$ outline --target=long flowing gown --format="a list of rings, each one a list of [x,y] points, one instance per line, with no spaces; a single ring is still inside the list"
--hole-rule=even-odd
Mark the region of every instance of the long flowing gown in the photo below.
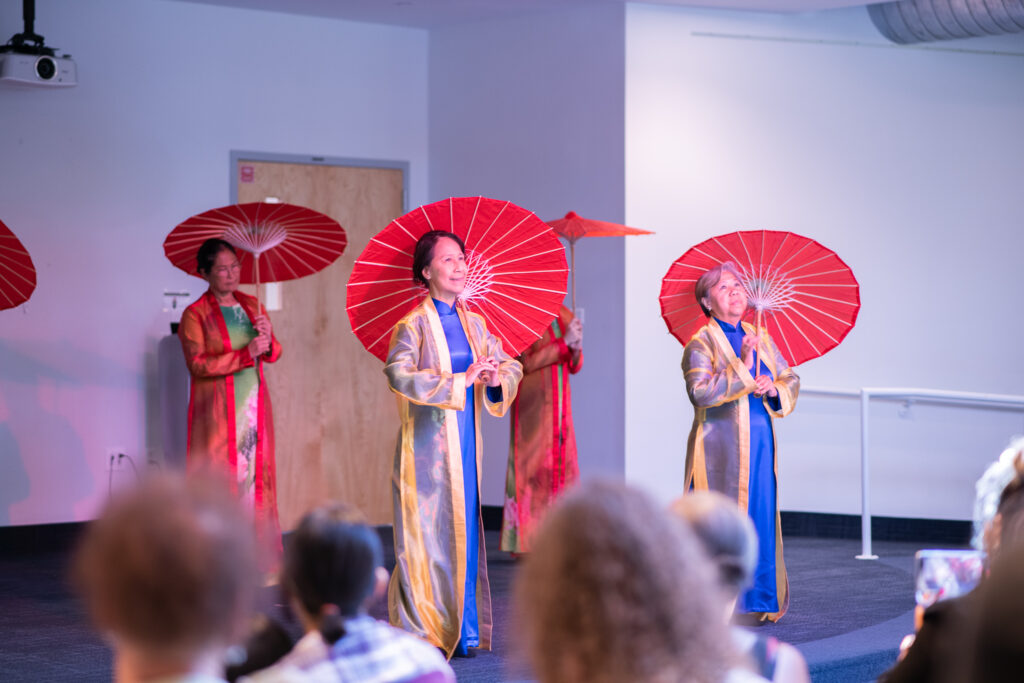
[[[479,500],[481,445],[478,406],[482,405],[491,413],[500,417],[512,405],[522,373],[521,365],[502,350],[500,340],[488,333],[482,317],[428,298],[395,326],[385,368],[390,388],[397,395],[401,425],[395,459],[393,486],[396,567],[389,588],[389,612],[391,623],[400,626],[451,653],[473,646],[490,647],[492,623]],[[499,363],[500,386],[486,391],[479,384],[467,386],[465,372],[474,358],[493,355]]]
[[[512,408],[511,433],[500,549],[508,552],[525,553],[529,551],[534,530],[555,499],[578,480],[579,475],[572,409],[569,376],[580,371],[583,364],[583,353],[573,353],[562,338],[574,316],[564,305],[559,315],[540,338],[519,357],[524,369],[524,376]]]
[[[773,418],[786,416],[793,410],[799,391],[799,377],[787,364],[768,335],[762,333],[763,352],[759,354],[754,368],[747,369],[739,357],[743,336],[756,332],[747,322],[737,326],[715,319],[696,333],[684,350],[683,368],[688,394],[695,408],[694,422],[688,442],[685,488],[716,490],[733,498],[751,517],[758,531],[759,553],[754,584],[740,599],[739,608],[743,612],[763,613],[769,620],[777,620],[786,612],[789,602],[788,579],[783,558],[777,494],[777,462]],[[755,369],[772,377],[778,397],[755,397]]]
[[[474,420],[466,417],[475,415],[474,387],[467,386],[464,410],[456,412],[463,470],[466,523],[466,575],[461,635],[456,651],[466,654],[466,648],[479,646],[480,642],[476,595],[477,569],[480,545],[480,516],[475,429]],[[434,303],[437,310],[449,349],[452,371],[458,373],[465,373],[473,362],[473,353],[459,317],[455,308],[435,298]],[[487,387],[486,396],[493,402],[501,402],[501,387]]]
[[[237,454],[235,476],[241,500],[252,509],[255,502],[255,460],[258,437],[258,405],[260,377],[254,365],[240,369],[233,374],[234,391],[235,437]],[[232,348],[239,349],[246,347],[258,334],[240,303],[233,306],[220,306],[221,313],[224,318]]]
[[[266,534],[266,543],[280,551],[281,544],[276,497],[276,477],[272,407],[263,372],[263,362],[275,362],[281,355],[281,346],[273,334],[270,352],[262,357],[258,364],[246,347],[255,335],[252,321],[257,314],[257,300],[241,292],[235,292],[237,306],[221,307],[209,290],[183,312],[179,334],[191,379],[188,421],[187,470],[193,472],[208,470],[227,476],[240,498],[252,506],[260,532]]]

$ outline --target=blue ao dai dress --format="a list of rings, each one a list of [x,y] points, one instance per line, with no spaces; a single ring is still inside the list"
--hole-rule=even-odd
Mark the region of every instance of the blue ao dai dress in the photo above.
[[[476,593],[479,550],[479,523],[480,515],[478,481],[476,463],[475,405],[473,386],[466,386],[465,409],[457,412],[458,431],[460,440],[465,500],[467,533],[465,599],[461,635],[455,653],[465,655],[468,647],[478,647],[480,642],[479,636]],[[434,303],[437,310],[449,349],[452,371],[456,373],[466,372],[474,360],[471,347],[455,308],[435,298]],[[500,387],[487,387],[488,398],[496,402],[501,401],[502,391]]]

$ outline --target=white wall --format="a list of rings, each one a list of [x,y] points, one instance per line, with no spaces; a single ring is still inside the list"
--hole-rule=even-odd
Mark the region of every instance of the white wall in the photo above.
[[[687,10],[635,5],[627,13],[627,222],[659,232],[655,238],[631,240],[626,244],[627,336],[627,477],[668,498],[680,493],[686,436],[693,418],[679,369],[682,350],[660,319],[657,299],[662,275],[687,248],[711,236],[740,229],[788,229],[812,237],[836,251],[853,269],[861,284],[862,310],[856,327],[838,349],[797,369],[805,386],[856,389],[865,386],[913,387],[1022,395],[1024,374],[1015,349],[1022,334],[1020,262],[1024,241],[1024,208],[1019,199],[1024,169],[1024,35],[932,45],[929,50],[893,49],[876,33],[863,9],[799,15],[767,15]],[[975,478],[1014,433],[1024,432],[1024,419],[1018,414],[916,405],[902,418],[897,404],[881,403],[872,409],[873,501],[877,515],[969,519]],[[804,397],[793,416],[777,423],[780,450],[780,500],[782,509],[847,513],[859,512],[859,408],[856,401]],[[956,50],[1011,51],[1013,56]]]
[[[172,226],[196,212],[228,202],[229,150],[408,160],[412,163],[410,206],[451,195],[482,194],[509,198],[547,219],[572,211],[659,231],[655,237],[583,240],[578,247],[578,296],[587,313],[586,367],[573,383],[583,474],[621,473],[668,498],[681,486],[683,447],[692,417],[678,369],[681,348],[665,331],[656,307],[660,279],[674,258],[705,237],[741,228],[788,228],[815,238],[839,252],[860,277],[864,304],[858,326],[839,349],[800,368],[805,385],[849,388],[875,384],[1019,394],[1022,374],[1011,347],[1022,331],[1019,300],[1020,201],[1024,57],[888,48],[859,9],[810,15],[761,15],[637,6],[594,6],[428,32],[158,0],[50,0],[37,6],[36,30],[79,62],[81,86],[65,91],[0,88],[0,214],[35,257],[40,285],[28,306],[0,313],[0,525],[87,520],[107,493],[107,449],[121,447],[142,463],[159,449],[154,349],[173,315],[160,312],[163,289],[202,287],[166,263],[159,245]],[[873,434],[876,512],[893,515],[965,518],[976,473],[1024,423],[1018,415],[918,406],[900,418],[897,404],[878,404]],[[856,405],[842,400],[803,398],[795,415],[779,423],[784,509],[854,513],[859,499]],[[507,447],[507,421],[486,420],[485,504],[500,504]],[[931,46],[1024,52],[1023,36]],[[0,3],[0,37],[21,31],[20,3]],[[698,36],[695,32],[797,39],[789,42]]]
[[[205,284],[168,264],[160,247],[167,232],[191,214],[229,203],[229,151],[238,150],[411,161],[410,203],[426,202],[427,112],[427,33],[423,31],[156,0],[50,0],[37,4],[35,29],[52,45],[75,56],[81,85],[69,90],[0,89],[0,218],[17,234],[35,259],[39,285],[30,302],[17,310],[0,312],[0,525],[76,521],[90,518],[107,493],[107,448],[121,447],[142,466],[150,454],[159,457],[159,423],[155,377],[155,348],[173,316],[160,312],[164,288],[185,288],[197,296]],[[22,30],[21,3],[0,2],[0,33],[4,39]]]
[[[498,21],[464,24],[430,32],[430,197],[485,195],[513,201],[549,221],[572,210],[589,217],[618,222],[624,217],[624,8],[613,3]],[[571,380],[581,473],[622,476],[624,445],[624,263],[622,238],[592,238],[577,245],[577,305],[585,308],[584,369]],[[484,463],[482,501],[489,505],[502,505],[510,427],[507,419],[484,419]]]

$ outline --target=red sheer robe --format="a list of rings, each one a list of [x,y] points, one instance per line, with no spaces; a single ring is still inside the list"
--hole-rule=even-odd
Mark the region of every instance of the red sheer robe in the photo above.
[[[524,376],[512,409],[511,441],[506,482],[506,493],[500,549],[510,552],[524,553],[529,551],[533,532],[546,511],[557,497],[578,479],[577,451],[572,418],[569,376],[580,371],[583,363],[582,352],[573,352],[562,339],[574,317],[570,310],[562,305],[559,315],[541,337],[518,358],[524,367]]]
[[[232,349],[227,327],[219,305],[212,293],[208,291],[184,311],[178,331],[187,365],[191,374],[191,384],[188,416],[187,472],[211,471],[226,476],[232,486],[236,486],[235,476],[237,463],[235,400],[233,375],[236,371],[253,366],[255,361],[246,347]],[[259,530],[267,535],[271,547],[280,550],[281,543],[276,498],[276,477],[273,424],[271,403],[260,362],[257,420],[257,438],[254,487],[255,513]],[[236,291],[234,296],[252,321],[256,316],[257,298]],[[265,362],[274,362],[281,356],[281,345],[272,334],[271,350],[260,359]]]

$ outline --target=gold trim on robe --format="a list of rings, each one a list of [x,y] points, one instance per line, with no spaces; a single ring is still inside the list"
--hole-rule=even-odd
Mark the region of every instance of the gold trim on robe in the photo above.
[[[735,500],[741,509],[747,510],[749,493],[750,435],[748,394],[756,390],[756,384],[749,371],[735,353],[719,325],[712,320],[694,334],[684,351],[682,365],[688,396],[694,407],[694,422],[688,439],[685,469],[684,490],[716,490]],[[762,398],[771,419],[785,417],[794,409],[800,386],[799,376],[788,365],[770,337],[762,330],[761,337],[763,352],[757,355],[771,371],[779,395],[780,411],[773,410],[767,397]],[[774,622],[789,608],[788,578],[784,565],[778,500],[776,496],[776,579],[780,611],[767,616]],[[776,482],[778,478],[778,450],[776,441],[773,445]],[[753,325],[743,322],[743,328],[748,335],[757,333]]]
[[[432,299],[427,299],[395,325],[384,370],[391,390],[397,395],[400,425],[392,482],[396,567],[389,586],[388,598],[390,622],[443,649],[450,657],[460,638],[465,592],[466,537],[465,502],[461,453],[456,411],[466,408],[466,373],[453,373],[445,334]],[[474,385],[474,402],[496,417],[502,417],[512,405],[522,374],[522,365],[502,350],[501,342],[488,332],[483,317],[465,310],[458,304],[457,310],[475,359],[491,355],[498,361],[503,400],[494,403],[488,399],[483,384]],[[481,648],[490,649],[493,626],[482,519],[479,523],[477,603]],[[479,408],[473,416],[476,436],[477,485],[479,490],[483,454]]]

